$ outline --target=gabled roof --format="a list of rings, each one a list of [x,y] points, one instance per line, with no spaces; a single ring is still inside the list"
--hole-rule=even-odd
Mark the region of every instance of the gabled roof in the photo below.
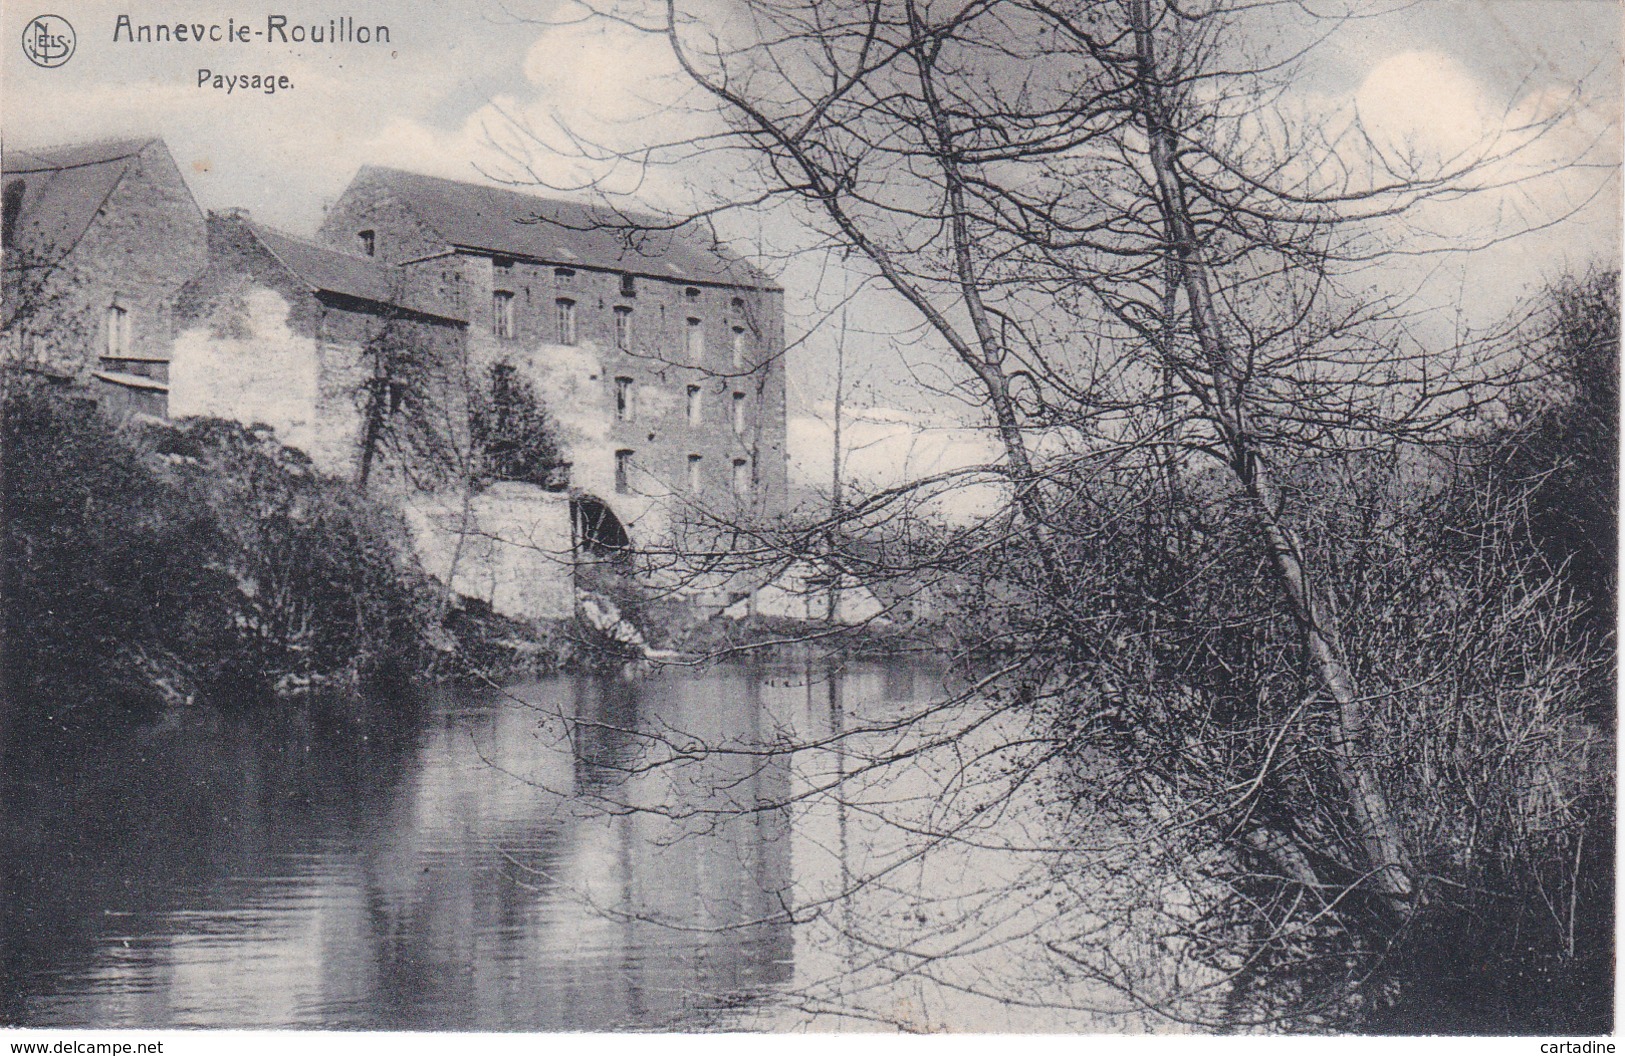
[[[9,187],[19,179],[24,188],[16,229],[6,241],[14,256],[8,256],[8,267],[14,261],[27,266],[45,266],[57,263],[79,243],[101,207],[128,170],[134,158],[159,140],[147,138],[116,140],[32,150],[9,150],[0,161],[4,184]]]
[[[770,277],[721,250],[707,234],[692,224],[675,228],[656,217],[376,166],[365,166],[357,178],[378,181],[450,246],[537,260],[559,265],[579,265],[661,278],[777,290]]]
[[[245,228],[288,272],[315,292],[329,293],[388,306],[396,306],[417,313],[465,323],[466,317],[450,308],[412,295],[405,287],[406,274],[369,258],[345,253],[298,240],[260,224],[242,221]]]

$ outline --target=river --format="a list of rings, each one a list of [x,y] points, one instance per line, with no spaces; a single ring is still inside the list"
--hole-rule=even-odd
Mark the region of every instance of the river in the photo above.
[[[1137,1029],[1137,1019],[1091,1011],[1108,1002],[1055,978],[1034,935],[1059,920],[1045,864],[1054,853],[1043,808],[1023,809],[966,763],[977,740],[1009,738],[988,718],[951,732],[965,711],[930,707],[949,693],[942,671],[926,663],[899,662],[828,668],[759,664],[554,678],[498,689],[432,688],[418,698],[331,709],[312,704],[269,713],[195,708],[70,736],[12,737],[4,758],[4,900],[0,923],[0,1022],[23,1026],[316,1028],[390,1030]],[[973,830],[943,824],[946,803],[959,818],[990,818]]]

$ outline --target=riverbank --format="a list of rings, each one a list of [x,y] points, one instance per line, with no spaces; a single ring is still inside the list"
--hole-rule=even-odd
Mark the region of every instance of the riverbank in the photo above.
[[[403,679],[455,677],[486,666],[502,676],[558,669],[570,660],[572,648],[566,628],[508,619],[452,596],[418,567],[405,525],[389,503],[316,471],[304,454],[279,444],[270,430],[210,419],[114,423],[68,391],[10,375],[4,393],[3,572],[6,696],[15,705],[39,705],[59,714],[182,704],[205,699],[254,704],[319,687],[360,688]]]
[[[3,501],[4,684],[8,700],[86,717],[110,709],[165,707],[212,700],[251,706],[313,691],[354,691],[407,681],[506,681],[570,670],[596,670],[650,654],[705,660],[744,655],[869,657],[917,650],[922,643],[884,623],[852,629],[775,619],[703,620],[666,604],[628,607],[643,640],[622,643],[584,619],[516,620],[454,593],[422,570],[405,522],[389,499],[319,473],[301,452],[281,445],[270,430],[211,419],[114,423],[68,392],[13,377],[6,378]]]

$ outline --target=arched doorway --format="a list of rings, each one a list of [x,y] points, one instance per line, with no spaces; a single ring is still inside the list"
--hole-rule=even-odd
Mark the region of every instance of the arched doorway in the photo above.
[[[625,527],[607,503],[589,494],[581,493],[571,499],[570,506],[573,550],[578,561],[606,562],[630,568],[632,552],[631,540]]]

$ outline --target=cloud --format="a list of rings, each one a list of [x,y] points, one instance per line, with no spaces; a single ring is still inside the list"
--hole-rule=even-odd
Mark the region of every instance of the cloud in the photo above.
[[[1509,313],[1531,288],[1570,270],[1618,258],[1620,144],[1618,102],[1581,95],[1574,86],[1532,82],[1512,91],[1492,85],[1453,56],[1438,50],[1407,50],[1379,58],[1347,94],[1330,95],[1307,89],[1288,100],[1286,121],[1326,131],[1335,161],[1315,154],[1293,159],[1287,170],[1319,192],[1357,191],[1409,178],[1420,182],[1445,176],[1448,187],[1370,225],[1369,231],[1386,250],[1362,279],[1381,291],[1410,295],[1411,304],[1451,328],[1490,326]],[[1375,199],[1385,207],[1398,199]]]
[[[89,0],[79,21],[85,41],[75,63],[47,77],[6,51],[5,133],[7,146],[37,146],[140,134],[163,135],[204,207],[245,206],[270,223],[307,233],[319,223],[322,210],[363,163],[387,164],[462,179],[480,179],[482,173],[571,189],[606,179],[612,189],[678,203],[684,195],[680,182],[662,176],[652,181],[612,155],[664,137],[682,137],[701,131],[700,115],[672,110],[676,68],[659,40],[625,28],[474,19],[452,12],[419,12],[409,23],[398,8],[360,0],[364,20],[393,22],[399,46],[380,49],[295,49],[110,45],[90,33],[111,25],[119,5]],[[197,87],[200,67],[224,73],[287,75],[295,87],[273,95]],[[0,25],[12,40],[21,23],[8,11]]]
[[[1436,51],[1410,51],[1393,56],[1375,65],[1354,94],[1353,105],[1378,146],[1386,151],[1407,153],[1416,152],[1440,161],[1458,157],[1493,140],[1501,132],[1500,123],[1491,106],[1486,91],[1456,60]]]
[[[941,416],[932,418],[896,408],[878,407],[845,412],[842,430],[843,480],[847,487],[860,494],[912,483],[941,473],[998,463],[1002,458],[1002,447],[987,431],[967,426],[944,425]],[[827,491],[830,485],[834,447],[833,408],[824,404],[816,414],[792,415],[787,423],[791,487]],[[933,490],[928,509],[958,524],[990,516],[1006,506],[1009,496],[1002,486],[988,482],[986,476],[971,476]]]

